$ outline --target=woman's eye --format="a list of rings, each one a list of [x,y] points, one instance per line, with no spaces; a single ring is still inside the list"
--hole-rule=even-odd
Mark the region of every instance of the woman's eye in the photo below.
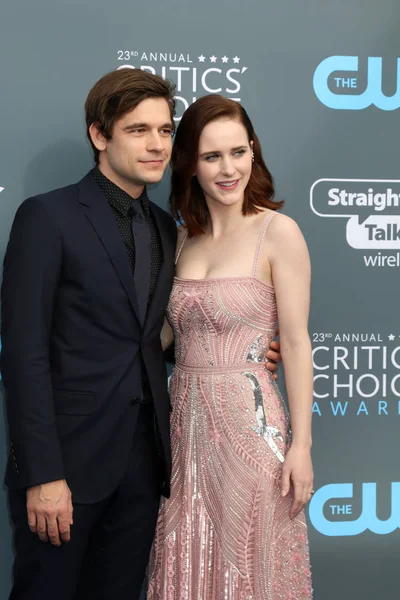
[[[206,157],[205,156],[205,160],[209,162],[214,160],[219,157],[216,155],[210,155]]]
[[[237,156],[241,156],[247,151],[244,149],[242,149],[235,152],[236,157]]]

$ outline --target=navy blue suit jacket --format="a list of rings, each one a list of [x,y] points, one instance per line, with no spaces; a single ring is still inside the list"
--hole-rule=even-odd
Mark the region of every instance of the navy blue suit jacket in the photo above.
[[[11,489],[20,490],[42,483],[65,478],[76,502],[95,502],[111,493],[122,477],[127,464],[139,408],[137,401],[141,388],[141,356],[147,370],[155,407],[155,425],[164,468],[163,494],[168,496],[171,465],[169,430],[169,403],[166,371],[160,339],[165,310],[173,281],[176,228],[173,218],[152,202],[150,207],[160,233],[163,251],[163,262],[143,327],[139,320],[134,282],[126,249],[112,211],[100,188],[90,173],[77,184],[28,199],[19,207],[12,228],[5,258],[2,291],[2,340],[1,369],[5,386],[10,445],[10,453],[5,482]]]

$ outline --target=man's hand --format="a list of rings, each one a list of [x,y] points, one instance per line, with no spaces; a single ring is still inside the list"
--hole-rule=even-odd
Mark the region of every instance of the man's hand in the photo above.
[[[73,522],[73,509],[71,492],[65,480],[59,480],[32,487],[27,489],[27,511],[29,528],[33,533],[37,533],[42,542],[50,541],[53,545],[60,546],[62,542],[68,542],[70,539],[70,527]]]
[[[276,381],[279,378],[276,372],[279,368],[279,363],[282,359],[280,352],[280,343],[276,341],[272,341],[268,350],[265,355],[266,364],[266,368],[273,373],[273,377]],[[279,336],[279,329],[276,329],[275,336]]]

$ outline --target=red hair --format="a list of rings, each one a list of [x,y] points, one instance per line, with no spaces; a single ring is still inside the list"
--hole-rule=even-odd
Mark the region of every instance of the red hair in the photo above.
[[[249,142],[253,141],[254,160],[251,175],[245,190],[242,215],[255,214],[262,208],[277,210],[283,206],[284,201],[274,201],[275,193],[272,176],[263,160],[261,146],[252,124],[244,108],[237,102],[216,94],[201,97],[186,110],[177,129],[171,157],[172,170],[170,203],[173,217],[186,225],[190,237],[203,233],[207,222],[208,212],[203,192],[194,173],[197,165],[199,142],[201,134],[205,126],[211,122],[223,118],[233,119],[241,123],[247,132]]]

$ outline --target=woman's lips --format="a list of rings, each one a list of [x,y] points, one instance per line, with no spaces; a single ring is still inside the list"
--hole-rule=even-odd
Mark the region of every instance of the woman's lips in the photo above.
[[[217,182],[216,184],[220,189],[229,191],[232,190],[236,189],[239,183],[239,179],[234,180],[221,182]]]

